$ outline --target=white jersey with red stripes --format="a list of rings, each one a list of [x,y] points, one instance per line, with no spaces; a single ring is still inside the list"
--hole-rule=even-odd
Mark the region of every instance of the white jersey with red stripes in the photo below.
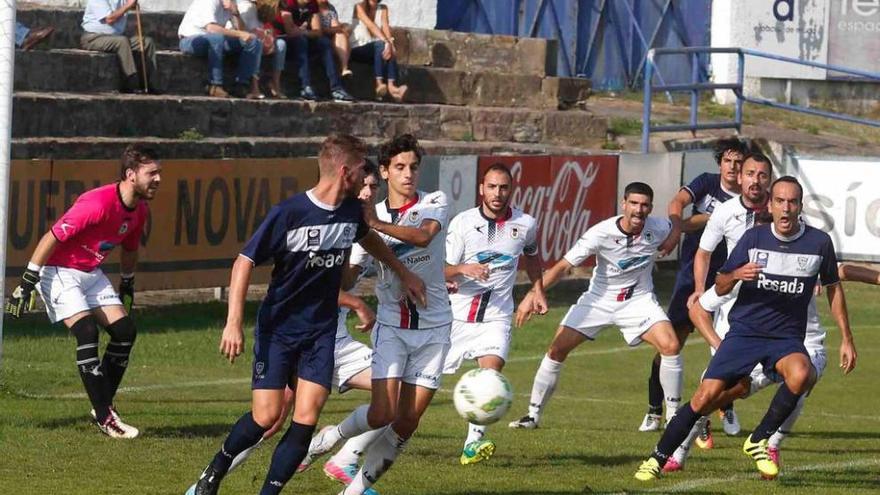
[[[461,212],[450,223],[446,239],[446,264],[453,265],[472,263],[486,264],[489,269],[489,278],[485,281],[461,277],[457,293],[449,295],[455,320],[469,322],[510,321],[514,308],[512,292],[516,277],[519,258],[522,253],[531,256],[537,254],[537,222],[533,217],[516,208],[510,207],[503,218],[491,219],[485,216],[481,206]]]
[[[416,330],[434,328],[450,324],[452,320],[448,296],[445,284],[444,268],[448,205],[446,195],[440,191],[429,193],[418,191],[416,197],[410,202],[397,209],[392,209],[386,200],[376,205],[377,217],[383,221],[409,227],[419,227],[426,220],[434,220],[440,224],[441,229],[426,247],[420,247],[406,243],[385,234],[379,234],[385,242],[405,266],[424,281],[427,292],[427,307],[419,307],[402,293],[398,277],[387,267],[377,262],[378,276],[376,286],[378,302],[377,321],[383,325]]]
[[[670,232],[672,226],[668,220],[649,216],[645,218],[645,226],[638,235],[631,235],[621,229],[622,216],[615,216],[595,224],[586,231],[564,257],[571,265],[578,266],[592,255],[596,255],[596,263],[587,292],[605,300],[622,302],[643,294],[653,293],[653,283],[652,272],[659,247]]]

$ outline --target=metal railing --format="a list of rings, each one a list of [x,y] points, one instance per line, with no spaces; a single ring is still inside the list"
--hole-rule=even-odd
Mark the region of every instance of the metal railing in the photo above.
[[[733,128],[739,133],[742,127],[744,102],[759,104],[771,107],[876,127],[880,127],[880,121],[862,118],[840,113],[810,108],[756,97],[746,96],[743,91],[745,56],[750,56],[819,68],[862,77],[874,81],[880,81],[880,73],[865,71],[836,65],[819,63],[742,48],[684,47],[680,48],[657,48],[649,50],[646,56],[644,78],[644,99],[642,137],[642,153],[649,152],[649,140],[651,132],[663,132],[688,130],[692,132],[699,130]],[[651,125],[652,98],[654,92],[690,92],[690,117],[688,124]],[[734,120],[698,123],[698,112],[700,91],[728,89],[733,91],[736,97],[734,116]],[[717,53],[737,55],[737,79],[735,83],[722,83],[700,82],[699,65],[699,56],[706,53],[713,54]],[[690,55],[692,59],[692,75],[690,83],[653,85],[653,79],[656,69],[655,58],[662,55]]]

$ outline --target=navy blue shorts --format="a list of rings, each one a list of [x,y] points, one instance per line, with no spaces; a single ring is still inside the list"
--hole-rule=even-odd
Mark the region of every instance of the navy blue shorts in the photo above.
[[[695,285],[693,273],[693,261],[683,264],[677,274],[670,302],[666,313],[672,325],[677,328],[685,324],[692,325],[689,316],[687,305],[687,301],[690,296],[695,291]],[[711,265],[705,286],[707,289],[714,285],[716,273],[721,264],[717,266]]]
[[[725,381],[727,385],[731,385],[751,373],[756,364],[761,364],[766,372],[775,372],[775,364],[781,359],[789,354],[800,353],[805,355],[809,360],[809,355],[803,343],[803,338],[773,339],[762,337],[739,336],[728,334],[725,338],[712,358],[704,375],[704,379],[717,379]]]
[[[299,378],[322,385],[330,391],[334,366],[335,326],[331,331],[323,332],[316,336],[292,342],[281,342],[271,334],[255,334],[254,359],[252,381],[252,389],[264,389],[277,390],[296,383],[296,379]]]

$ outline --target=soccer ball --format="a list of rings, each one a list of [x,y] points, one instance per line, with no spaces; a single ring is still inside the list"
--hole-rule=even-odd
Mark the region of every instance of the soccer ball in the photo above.
[[[463,375],[454,388],[453,397],[455,407],[458,413],[469,422],[480,425],[487,425],[497,422],[509,409],[512,403],[513,393],[511,385],[503,375],[494,369],[473,369]]]

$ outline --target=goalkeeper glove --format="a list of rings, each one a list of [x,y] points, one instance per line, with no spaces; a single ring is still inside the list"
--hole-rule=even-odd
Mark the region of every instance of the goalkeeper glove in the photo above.
[[[19,318],[22,313],[33,310],[36,302],[36,293],[35,289],[40,280],[39,273],[28,268],[22,275],[20,284],[14,290],[5,305],[5,312],[14,318]]]
[[[121,300],[126,312],[130,314],[132,309],[134,298],[134,275],[126,276],[122,275],[120,281],[118,292]]]

